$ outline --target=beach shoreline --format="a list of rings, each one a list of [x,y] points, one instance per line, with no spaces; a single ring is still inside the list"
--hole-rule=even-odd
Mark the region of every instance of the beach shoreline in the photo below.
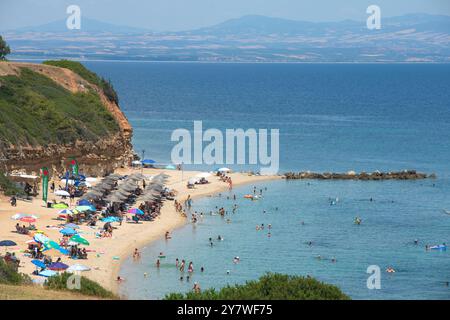
[[[85,272],[82,275],[99,283],[107,289],[118,295],[119,291],[119,284],[116,279],[119,275],[122,264],[133,252],[135,248],[140,249],[151,244],[156,240],[162,239],[167,231],[171,232],[187,224],[188,220],[176,211],[172,201],[164,201],[160,216],[151,222],[144,222],[139,224],[124,222],[115,229],[112,238],[95,238],[95,231],[99,226],[93,229],[84,225],[79,229],[82,236],[90,242],[88,259],[79,261],[73,260],[63,257],[63,262],[70,265],[78,262],[91,268],[91,271]],[[39,229],[43,231],[52,239],[56,241],[60,238],[59,229],[55,226],[62,222],[54,220],[59,209],[46,208],[40,199],[35,199],[31,202],[19,201],[17,207],[11,207],[7,198],[2,196],[0,200],[0,238],[10,239],[16,242],[18,246],[9,250],[16,253],[21,262],[20,272],[30,275],[35,268],[31,263],[31,258],[23,256],[23,251],[26,247],[26,241],[31,239],[31,237],[14,233],[14,227],[17,221],[11,219],[11,216],[17,213],[27,213],[36,214],[40,217],[35,224]],[[186,185],[188,179],[197,175],[201,171],[184,171],[153,169],[144,169],[143,174],[151,176],[164,172],[169,175],[166,186],[177,191],[176,200],[183,202],[189,194],[193,200],[221,192],[228,191],[228,184],[221,181],[214,175],[209,178],[210,183],[203,185],[198,185],[193,189],[188,189]],[[233,180],[233,187],[248,184],[281,179],[281,176],[258,176],[245,173],[233,173],[229,174]],[[131,168],[116,169],[117,174],[125,175],[138,171]],[[51,192],[48,199],[51,201],[54,196]],[[36,280],[41,277],[31,276]]]

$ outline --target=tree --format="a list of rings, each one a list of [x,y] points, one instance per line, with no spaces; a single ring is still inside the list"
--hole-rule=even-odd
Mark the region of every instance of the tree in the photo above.
[[[0,37],[0,61],[6,60],[6,55],[10,54],[10,48],[3,39],[1,35]]]
[[[177,293],[172,293],[165,296],[165,300],[346,300],[350,298],[345,294],[336,286],[324,283],[309,277],[295,276],[273,273],[269,273],[254,281],[247,281],[244,285],[227,286],[218,291],[214,289],[208,289],[200,293],[189,292],[185,294]]]

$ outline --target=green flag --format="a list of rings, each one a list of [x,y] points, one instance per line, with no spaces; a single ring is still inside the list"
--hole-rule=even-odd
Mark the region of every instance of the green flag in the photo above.
[[[75,158],[72,158],[70,164],[72,170],[71,170],[73,175],[76,176],[78,176],[78,164]]]
[[[42,198],[44,202],[47,202],[48,195],[48,191],[49,173],[48,168],[44,167],[41,169],[42,183]]]

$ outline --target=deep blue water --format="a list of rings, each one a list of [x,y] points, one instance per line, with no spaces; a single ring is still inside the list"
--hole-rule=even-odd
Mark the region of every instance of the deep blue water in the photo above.
[[[425,252],[425,244],[449,243],[450,218],[442,209],[450,209],[449,150],[450,120],[450,65],[353,65],[140,63],[88,62],[87,66],[112,81],[120,96],[121,106],[134,128],[134,144],[137,151],[145,148],[147,157],[163,163],[170,162],[170,152],[174,144],[169,137],[175,128],[192,128],[194,120],[203,120],[204,128],[280,128],[280,170],[345,171],[397,170],[410,168],[437,174],[437,180],[372,182],[338,181],[334,182],[302,181],[265,183],[266,190],[264,199],[252,203],[241,196],[251,190],[251,186],[236,188],[239,208],[229,224],[217,216],[207,216],[196,226],[188,225],[173,233],[174,239],[167,243],[162,240],[146,248],[141,263],[126,261],[120,273],[126,278],[122,292],[132,298],[161,298],[166,292],[190,290],[194,281],[199,281],[202,287],[216,287],[255,278],[268,271],[310,275],[339,286],[354,299],[450,299],[450,288],[444,285],[450,278],[450,252]],[[176,257],[193,261],[197,269],[190,283],[179,282],[179,274],[172,265]],[[224,197],[204,198],[196,201],[194,210],[208,212],[216,206],[230,208],[233,202]],[[382,272],[382,290],[368,290],[366,286],[366,268],[373,264],[380,265]],[[168,265],[157,271],[153,264],[160,250],[166,253]],[[267,238],[267,230],[255,231],[255,225],[272,223],[272,236]],[[222,235],[226,238],[211,249],[207,238]],[[359,226],[352,224],[355,216],[362,216],[363,224]],[[397,271],[394,275],[383,271],[391,264]],[[330,206],[328,198],[340,198],[338,205]],[[237,266],[231,261],[237,254],[242,260]],[[206,271],[202,274],[197,270],[203,265]],[[419,246],[412,245],[415,238],[419,239]],[[337,258],[336,264],[330,261],[331,256]],[[229,165],[239,170],[247,168]],[[151,275],[144,279],[143,272]]]

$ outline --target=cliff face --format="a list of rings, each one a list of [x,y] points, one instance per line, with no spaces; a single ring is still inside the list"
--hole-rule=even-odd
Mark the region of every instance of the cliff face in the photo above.
[[[1,125],[6,130],[11,123],[10,118],[6,121],[0,117],[0,170],[5,168],[9,171],[17,170],[29,173],[38,173],[41,166],[46,166],[53,171],[60,173],[64,172],[68,166],[69,158],[75,157],[80,165],[80,172],[92,175],[99,175],[111,172],[116,168],[130,163],[133,157],[133,151],[131,142],[132,134],[132,128],[125,116],[117,104],[106,97],[101,88],[87,81],[75,73],[68,69],[39,64],[0,62],[0,94],[2,89],[7,90],[4,83],[5,77],[12,76],[20,78],[23,70],[27,69],[50,79],[59,86],[64,88],[67,94],[89,93],[96,96],[112,118],[115,122],[115,129],[108,129],[108,132],[97,135],[90,134],[88,138],[84,139],[83,134],[75,135],[72,141],[55,142],[50,139],[49,143],[12,142],[1,136],[2,130]],[[39,107],[45,110],[45,104],[54,104],[51,99]],[[84,132],[86,128],[74,128],[75,131]],[[21,111],[21,105],[16,106],[17,110]],[[64,101],[58,103],[64,105]],[[59,104],[55,103],[57,109]],[[11,108],[7,106],[2,108]]]

